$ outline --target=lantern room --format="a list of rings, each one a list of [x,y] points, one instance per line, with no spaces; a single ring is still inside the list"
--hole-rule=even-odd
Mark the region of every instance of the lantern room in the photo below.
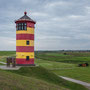
[[[29,17],[27,16],[27,12],[24,12],[24,16],[23,16],[19,19],[15,21],[16,25],[16,65],[22,66],[26,66],[35,65],[34,62],[34,32],[35,24],[36,22]]]

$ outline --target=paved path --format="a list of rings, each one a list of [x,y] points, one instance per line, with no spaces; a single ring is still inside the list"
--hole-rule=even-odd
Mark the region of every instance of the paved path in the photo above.
[[[71,78],[60,76],[62,78],[66,80],[74,82],[78,84],[80,84],[86,87],[90,90],[90,83],[82,82],[84,81],[76,80]]]
[[[13,66],[8,67],[5,65],[0,65],[0,69],[9,70],[17,70],[21,68],[21,66],[11,67]]]
[[[7,63],[3,62],[0,61],[1,64],[5,64]]]

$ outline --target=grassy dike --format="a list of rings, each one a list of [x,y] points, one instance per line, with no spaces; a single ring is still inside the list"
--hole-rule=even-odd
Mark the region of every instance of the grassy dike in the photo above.
[[[0,70],[0,90],[68,90],[60,86],[48,83],[42,80],[37,79],[30,77],[29,77],[22,75],[17,74],[6,71]]]
[[[14,74],[20,75],[28,78],[34,78],[34,79],[37,79],[37,82],[38,80],[41,80],[48,83],[47,83],[52,85],[53,84],[53,85],[57,85],[58,87],[65,87],[61,89],[54,89],[54,90],[64,90],[64,88],[67,88],[71,90],[88,90],[84,86],[74,83],[65,80],[57,76],[57,75],[51,72],[52,72],[40,66],[37,67],[23,67],[18,70],[9,71],[9,72],[12,72]],[[50,88],[45,90],[53,90],[53,89]],[[43,88],[41,90],[43,90]],[[67,89],[65,89],[65,90],[67,90]],[[34,90],[34,89],[31,89]],[[29,83],[30,84],[30,83]],[[39,84],[39,83],[38,84]],[[38,89],[39,90],[39,89]]]
[[[39,60],[35,59],[36,64],[41,65],[38,67],[23,67],[19,70],[15,70],[11,71],[0,70],[0,90],[87,90],[84,86],[80,85],[64,80],[57,76],[58,75],[66,75],[67,77],[67,74],[72,76],[73,77],[75,73],[74,72],[70,74],[69,74],[71,71],[68,72],[68,70],[62,70],[62,73],[61,70],[58,70],[57,72],[56,67],[57,69],[60,68],[76,68],[76,65],[72,64],[72,63],[75,57],[81,57],[85,59],[83,60],[87,60],[84,58],[86,57],[88,58],[90,53],[71,53],[67,55],[63,55],[62,53],[50,53],[52,52],[48,53],[44,53],[40,52],[42,53],[36,53],[36,58],[39,58],[37,59]],[[15,51],[0,51],[0,61],[5,62],[6,62],[6,57],[11,56],[15,56]],[[70,57],[72,60],[72,62],[64,63],[59,62],[62,60],[64,60],[62,61],[66,60],[65,62],[70,59]],[[80,62],[81,61],[75,60],[76,61]],[[83,79],[86,77],[82,77]],[[77,79],[76,76],[75,78]],[[71,58],[71,57],[72,57],[74,58]],[[88,72],[87,73],[88,75]]]

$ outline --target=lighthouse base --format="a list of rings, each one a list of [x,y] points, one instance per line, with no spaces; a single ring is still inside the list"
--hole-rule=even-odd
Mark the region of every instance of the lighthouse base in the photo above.
[[[16,66],[37,66],[34,64],[16,64]]]

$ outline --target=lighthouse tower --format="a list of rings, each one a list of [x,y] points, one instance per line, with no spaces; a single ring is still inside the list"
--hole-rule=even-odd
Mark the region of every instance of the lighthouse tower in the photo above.
[[[34,26],[36,22],[29,17],[27,16],[27,12],[24,12],[24,16],[23,16],[19,19],[15,21],[16,25],[16,64],[20,66],[26,66],[35,65],[34,62],[34,30],[35,26]]]

